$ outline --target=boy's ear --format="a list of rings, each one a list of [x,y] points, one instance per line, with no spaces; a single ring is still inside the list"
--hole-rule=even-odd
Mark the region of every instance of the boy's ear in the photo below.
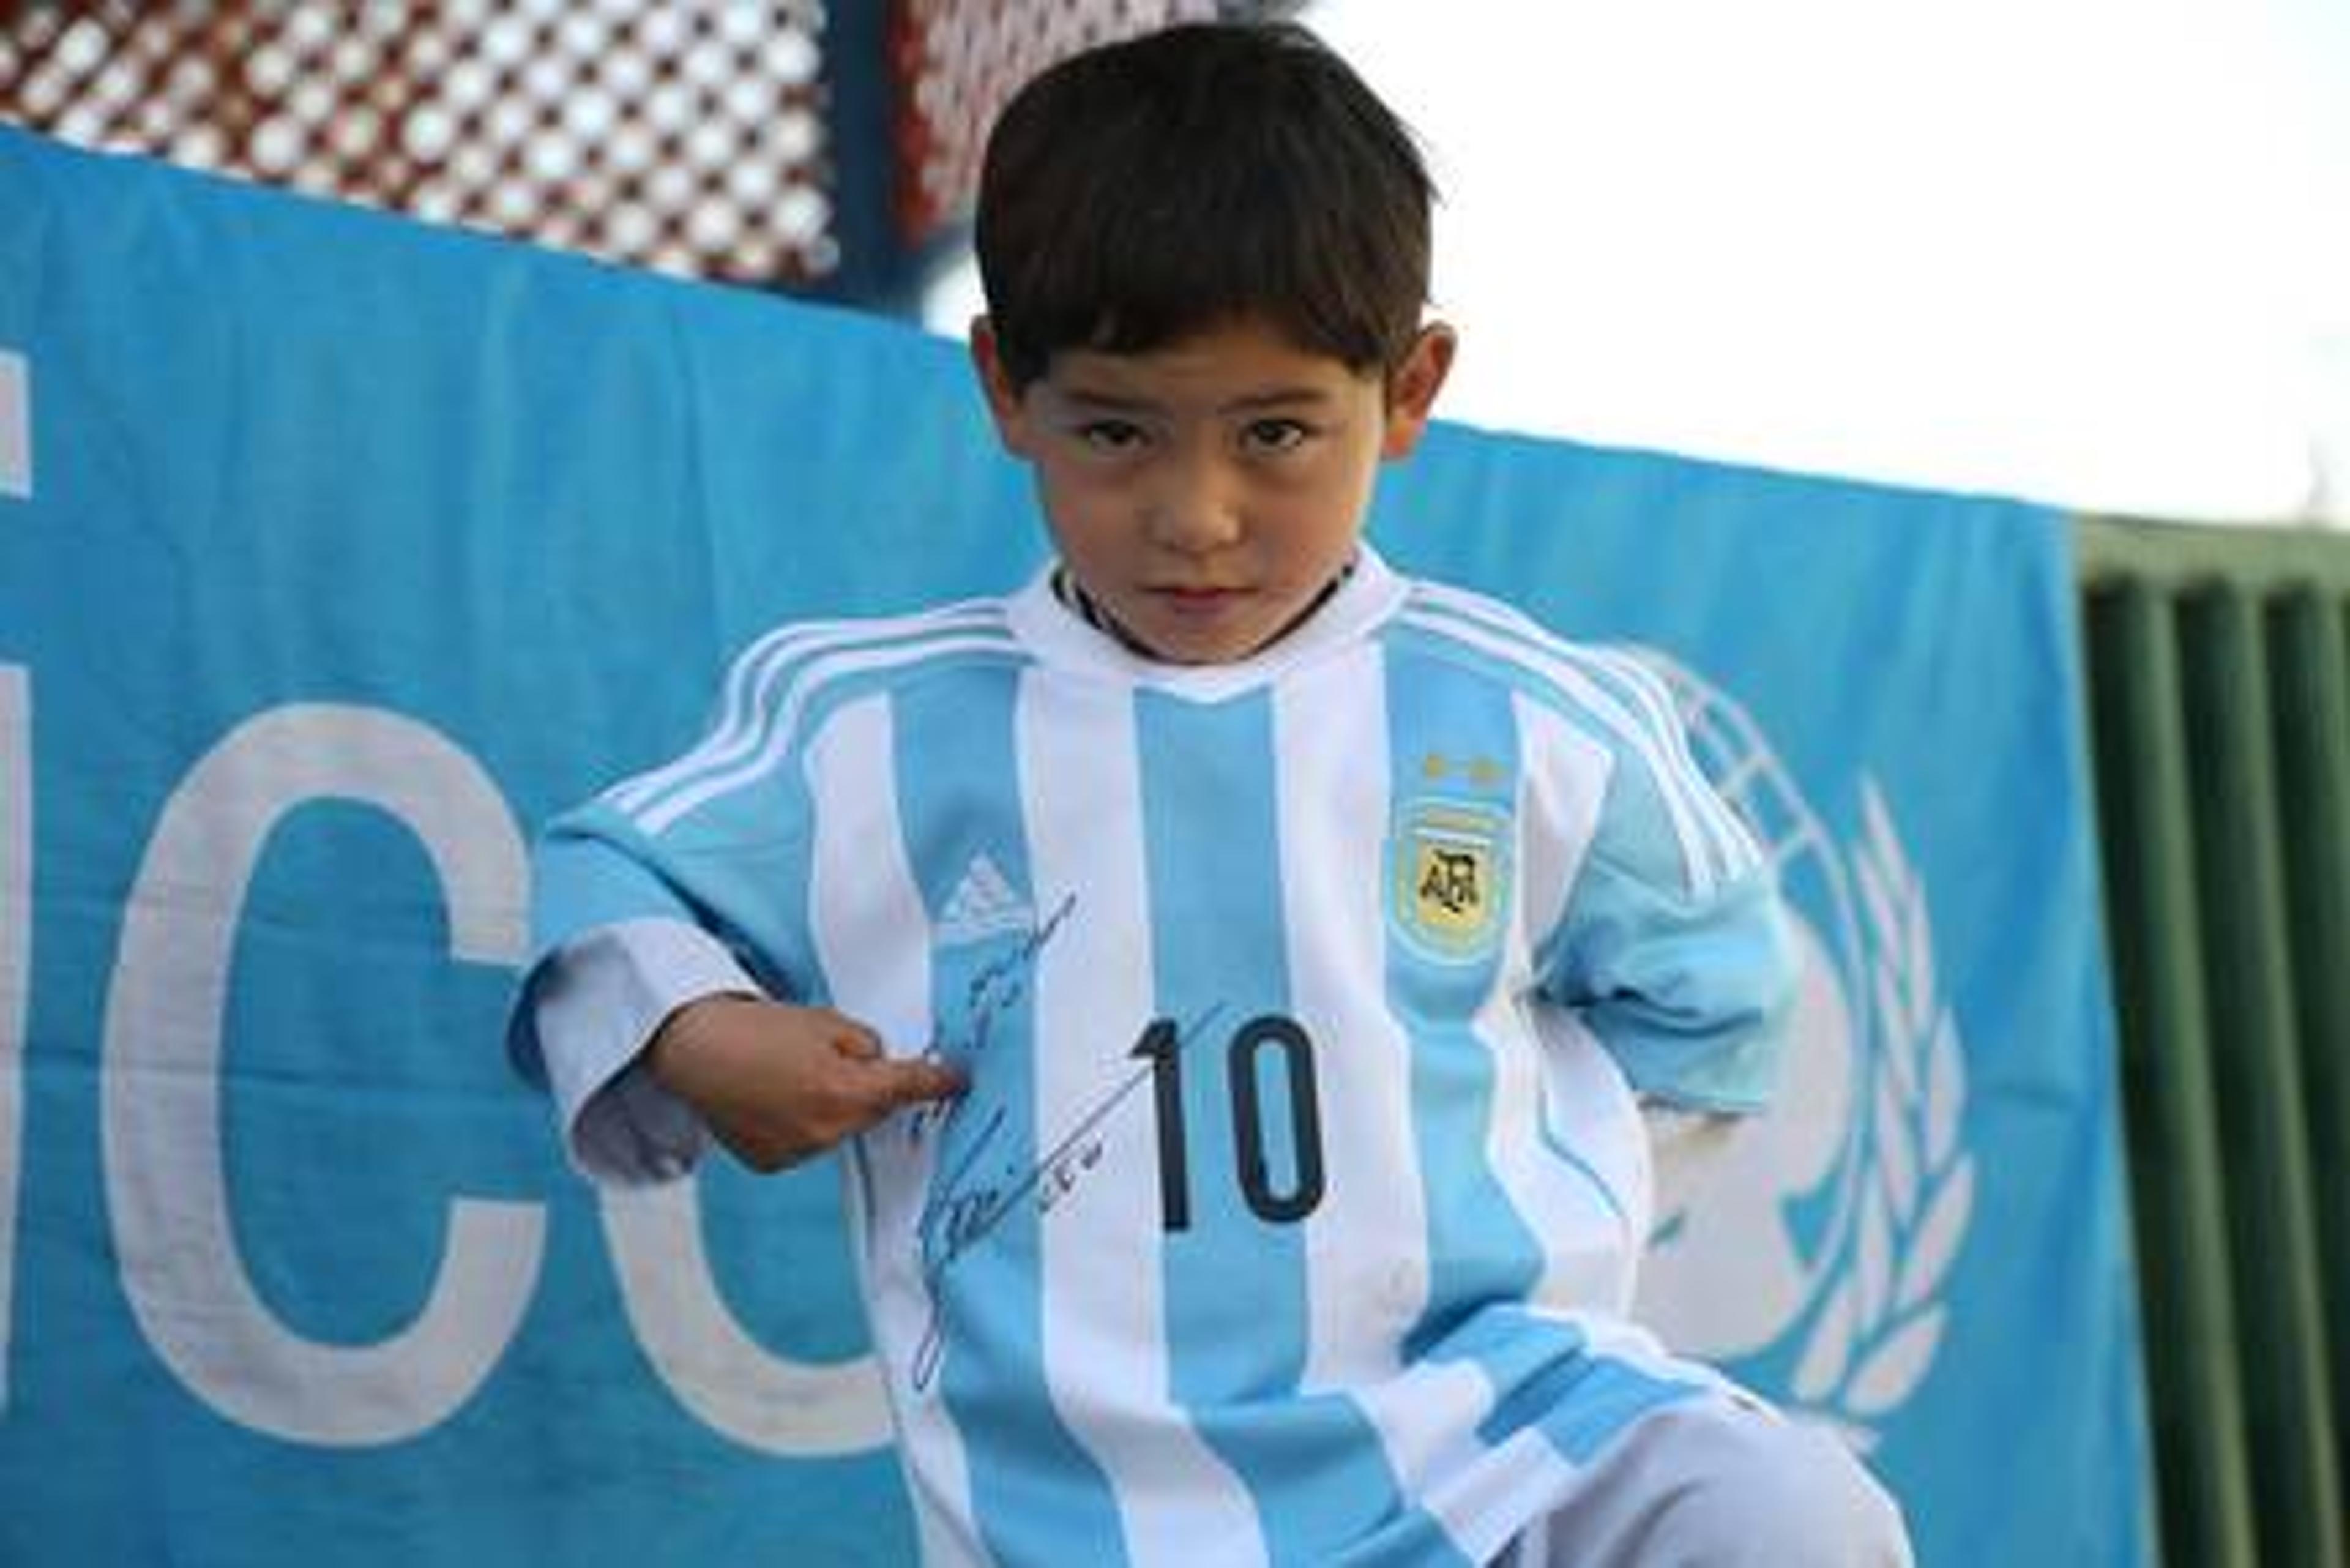
[[[1000,439],[1006,449],[1016,455],[1025,455],[1026,424],[1023,402],[1005,367],[989,318],[983,315],[973,317],[970,329],[969,341],[973,366]]]
[[[1438,322],[1422,327],[1402,362],[1387,375],[1387,421],[1380,455],[1389,460],[1406,456],[1415,449],[1431,417],[1433,406],[1452,366],[1458,337],[1450,326]]]

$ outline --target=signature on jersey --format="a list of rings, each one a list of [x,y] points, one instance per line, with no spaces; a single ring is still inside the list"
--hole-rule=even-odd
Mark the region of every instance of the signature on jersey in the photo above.
[[[975,970],[965,983],[962,1029],[938,1028],[922,1054],[924,1059],[947,1063],[972,1075],[992,1041],[997,1021],[1027,994],[1045,950],[1066,925],[1076,908],[1075,892],[1066,895],[1045,920],[1029,929],[1011,949]],[[924,1105],[907,1117],[906,1133],[910,1141],[920,1142],[933,1127],[949,1125],[962,1113],[968,1096],[942,1104]]]
[[[936,1179],[919,1221],[925,1288],[931,1303],[931,1316],[912,1358],[910,1375],[917,1391],[929,1388],[943,1357],[948,1329],[944,1288],[947,1272],[1025,1205],[1046,1220],[1100,1164],[1105,1150],[1099,1129],[1159,1069],[1149,1062],[1121,1075],[1076,1116],[1066,1131],[1053,1140],[1038,1139],[1042,1154],[1025,1168],[997,1146],[1007,1123],[1007,1108],[998,1104],[989,1111],[951,1168]],[[1203,1033],[1223,1007],[1211,1007],[1178,1033],[1173,1047],[1179,1054]],[[962,1102],[948,1116],[962,1113]]]

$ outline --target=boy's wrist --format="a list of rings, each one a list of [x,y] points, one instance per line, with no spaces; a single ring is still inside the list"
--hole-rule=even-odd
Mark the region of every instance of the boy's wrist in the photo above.
[[[727,1007],[755,1003],[759,999],[748,992],[728,991],[705,993],[681,1003],[671,1010],[655,1028],[641,1053],[641,1062],[651,1077],[664,1088],[691,1101],[693,1076],[691,1059],[707,1037],[702,1028],[715,1012]]]

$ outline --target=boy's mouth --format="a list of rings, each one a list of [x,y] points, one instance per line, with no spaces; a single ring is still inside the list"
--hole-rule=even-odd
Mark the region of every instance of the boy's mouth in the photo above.
[[[1150,589],[1152,596],[1180,607],[1210,607],[1236,600],[1247,591],[1238,587],[1170,585]]]

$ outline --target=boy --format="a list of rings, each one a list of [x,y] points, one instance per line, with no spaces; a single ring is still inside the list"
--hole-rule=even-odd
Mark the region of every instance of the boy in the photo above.
[[[1430,189],[1408,133],[1344,65],[1295,26],[1185,27],[1079,56],[1024,88],[990,140],[976,235],[990,311],[972,334],[976,369],[1004,446],[1032,469],[1057,563],[1024,591],[896,620],[785,628],[741,659],[715,727],[696,749],[553,826],[539,857],[541,950],[515,1017],[517,1059],[551,1080],[569,1150],[588,1173],[620,1182],[681,1176],[712,1138],[761,1170],[838,1149],[856,1255],[928,1562],[1023,1563],[1887,1563],[1907,1559],[1897,1511],[1843,1451],[1659,1346],[1624,1319],[1649,1204],[1638,1096],[1707,1113],[1754,1110],[1767,1087],[1789,974],[1780,909],[1755,846],[1691,765],[1662,691],[1629,662],[1562,643],[1485,598],[1399,577],[1359,538],[1377,467],[1415,447],[1453,356],[1453,334],[1424,323]]]

